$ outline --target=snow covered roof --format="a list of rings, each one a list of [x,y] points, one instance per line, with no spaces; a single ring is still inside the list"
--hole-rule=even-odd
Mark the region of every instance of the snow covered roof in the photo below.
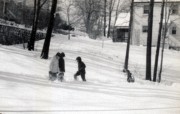
[[[151,0],[134,0],[134,2],[149,2]],[[180,0],[166,0],[169,2],[180,2]],[[162,0],[153,0],[156,2],[162,2]]]
[[[171,22],[170,18],[168,21],[164,19],[163,18],[163,23],[167,22],[167,24],[170,24]]]
[[[120,13],[116,22],[115,26],[129,26],[130,13]]]

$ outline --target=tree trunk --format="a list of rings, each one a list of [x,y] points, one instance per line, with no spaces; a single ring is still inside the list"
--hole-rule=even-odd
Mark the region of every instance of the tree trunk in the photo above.
[[[109,11],[109,19],[108,30],[107,37],[109,38],[110,37],[111,27],[111,21],[112,11],[114,6],[115,0],[111,0],[110,2]]]
[[[109,39],[110,35],[111,25],[111,15],[112,11],[111,10],[112,0],[111,1],[111,3],[109,7],[109,17],[108,30],[107,36]]]
[[[132,0],[131,6],[130,9],[131,7],[130,12],[130,20],[129,25],[128,38],[126,51],[125,62],[124,67],[124,71],[128,70],[128,65],[129,55],[130,41],[130,40],[132,36],[131,31],[132,33],[132,25],[133,21],[134,7],[134,0]]]
[[[162,5],[161,11],[161,15],[159,29],[158,37],[157,46],[155,58],[155,62],[154,69],[153,81],[156,82],[157,72],[158,65],[159,53],[161,40],[161,36],[162,32],[161,33],[162,29],[163,20],[164,12],[164,8],[165,0],[163,0]]]
[[[92,12],[91,6],[88,5],[90,5],[89,2],[90,1],[85,0],[85,8],[87,8],[85,12],[84,11],[85,15],[85,22],[86,32],[89,36],[91,32],[90,33],[91,29],[90,31],[91,26],[90,28],[91,25],[90,24]]]
[[[120,1],[122,0],[118,0],[117,6],[116,7],[115,16],[113,28],[115,28],[116,23],[119,15],[119,11]]]
[[[68,40],[70,40],[70,13],[69,15],[70,11],[70,5],[67,10],[67,14],[68,22],[69,29],[68,30]]]
[[[32,40],[33,34],[35,23],[36,14],[37,10],[36,11],[37,6],[37,2],[38,1],[34,0],[34,8],[33,19],[33,23],[31,33],[30,40],[28,42],[28,50],[31,51],[32,49]]]
[[[6,14],[6,0],[3,0],[3,18],[5,18]]]
[[[150,7],[148,21],[148,32],[147,41],[147,45],[146,60],[146,80],[150,80],[151,82],[151,52],[152,38],[153,23],[153,12],[154,4],[154,0],[150,0]]]
[[[49,50],[51,37],[54,24],[55,14],[56,9],[57,5],[57,0],[52,0],[52,4],[50,16],[50,21],[49,22],[47,31],[45,40],[42,51],[41,56],[41,58],[46,59],[48,59]]]
[[[22,22],[26,27],[25,22],[25,8],[26,1],[24,0],[23,3],[23,8],[22,8],[24,11],[22,12],[23,18],[22,20],[24,21]],[[23,43],[23,48],[25,49],[26,48],[25,43],[25,38],[24,34],[22,39]]]
[[[166,5],[165,8],[166,6],[165,15],[165,24],[164,31],[163,42],[162,46],[161,59],[160,67],[159,76],[159,83],[161,81],[161,77],[163,64],[164,52],[165,43],[165,39],[167,34],[168,26],[167,28],[167,23],[169,20],[170,15],[170,11],[169,11],[167,16],[167,0],[166,1]]]
[[[106,38],[106,8],[107,0],[104,0],[104,35]]]
[[[32,28],[30,40],[28,46],[28,50],[34,50],[35,41],[37,29],[39,16],[40,10],[40,0],[38,0],[37,6],[36,4],[36,0],[35,1],[34,11],[35,9],[34,13],[35,11],[34,15],[33,26]]]
[[[88,13],[87,18],[86,26],[86,30],[87,34],[90,34],[90,27],[91,29],[90,25],[91,27],[90,23],[91,15],[92,14]]]
[[[115,35],[115,29],[116,23],[119,15],[119,11],[120,1],[122,0],[118,0],[117,7],[116,5],[115,17],[114,21],[113,28],[112,38],[114,39],[115,38],[114,33]]]

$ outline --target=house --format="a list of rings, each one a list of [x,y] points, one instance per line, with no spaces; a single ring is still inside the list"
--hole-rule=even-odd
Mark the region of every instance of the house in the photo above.
[[[134,7],[134,13],[133,17],[134,17],[133,21],[132,34],[132,44],[137,45],[147,45],[147,40],[148,22],[149,3],[149,0],[135,0]],[[180,0],[168,0],[166,7],[167,10],[163,11],[169,13],[170,13],[169,19],[167,23],[168,23],[168,28],[166,42],[166,46],[170,48],[179,48],[180,50]],[[153,23],[153,29],[152,42],[152,46],[156,46],[157,45],[158,31],[159,27],[160,17],[161,10],[162,0],[155,0],[154,6]],[[164,26],[165,21],[163,21],[163,28]],[[163,19],[165,20],[165,18]]]
[[[116,22],[113,35],[113,42],[127,42],[128,36],[129,27],[129,23],[130,13],[120,13]]]

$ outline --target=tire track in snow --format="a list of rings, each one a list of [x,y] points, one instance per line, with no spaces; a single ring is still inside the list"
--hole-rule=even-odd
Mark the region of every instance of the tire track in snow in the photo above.
[[[41,80],[31,79],[27,79],[23,77],[22,78],[18,77],[15,76],[18,74],[14,74],[12,73],[8,75],[4,75],[2,74],[0,75],[0,79],[3,80],[18,83],[22,83],[37,86],[53,87],[56,88],[67,89],[73,91],[81,91],[93,93],[97,93],[101,94],[112,95],[127,97],[134,97],[141,98],[148,97],[146,98],[152,97],[150,98],[167,99],[176,100],[180,101],[180,94],[178,93],[173,93],[170,91],[164,91],[155,90],[157,91],[152,91],[149,89],[139,89],[137,90],[129,89],[118,87],[114,88],[116,87],[105,86],[104,88],[104,84],[100,86],[89,85],[87,86],[85,82],[85,84],[81,83],[81,86],[73,83],[72,82],[68,83],[56,83],[50,84],[49,85],[48,80],[43,79]],[[129,94],[130,93],[132,94]]]
[[[140,108],[132,109],[128,108],[124,109],[126,108],[122,109],[106,109],[102,110],[104,109],[100,110],[0,110],[0,112],[114,112],[129,111],[143,111],[141,110],[147,111],[152,110],[150,111],[155,110],[168,110],[169,109],[176,110],[174,109],[178,110],[176,109],[180,110],[180,107],[161,107],[159,108]]]

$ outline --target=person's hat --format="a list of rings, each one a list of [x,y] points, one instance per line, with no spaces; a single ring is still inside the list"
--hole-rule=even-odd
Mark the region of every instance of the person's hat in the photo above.
[[[81,57],[77,57],[76,59],[77,61],[81,61]]]
[[[55,55],[58,56],[60,57],[61,54],[59,52]]]
[[[65,55],[63,51],[61,54],[61,57],[65,57]]]

